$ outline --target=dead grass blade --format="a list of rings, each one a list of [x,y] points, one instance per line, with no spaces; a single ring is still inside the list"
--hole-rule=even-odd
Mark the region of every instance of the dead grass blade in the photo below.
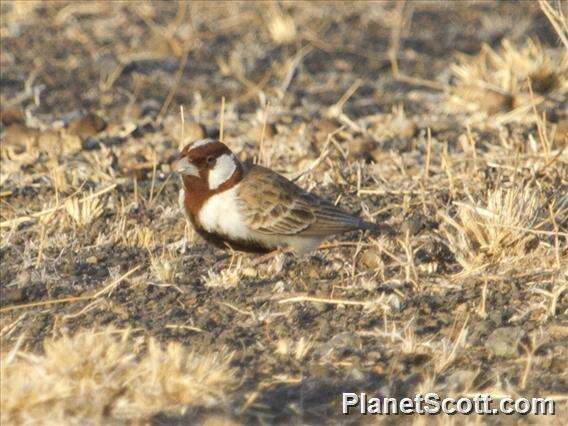
[[[558,6],[557,9],[553,8],[550,3],[546,0],[539,0],[539,5],[541,9],[548,19],[554,28],[565,47],[568,51],[568,17],[565,16],[562,9],[562,5],[560,1],[557,2]]]

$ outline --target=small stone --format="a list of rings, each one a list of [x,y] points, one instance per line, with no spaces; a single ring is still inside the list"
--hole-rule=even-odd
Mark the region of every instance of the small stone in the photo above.
[[[109,124],[106,130],[108,135],[112,137],[122,138],[126,138],[131,134],[137,129],[137,125],[133,122],[124,122],[126,123],[114,124]]]
[[[559,357],[553,357],[551,360],[549,369],[550,373],[555,374],[560,374],[565,373],[566,369],[565,359],[557,358]]]
[[[19,124],[25,126],[25,117],[24,113],[22,109],[18,107],[8,107],[10,108],[2,109],[0,112],[1,121],[4,126],[10,126],[14,124]]]
[[[3,142],[5,145],[24,146],[31,146],[37,139],[40,133],[37,129],[28,128],[25,124],[15,123],[5,128],[3,138]]]
[[[491,320],[494,324],[498,326],[502,324],[503,322],[503,316],[501,311],[499,310],[491,310],[488,315],[489,320]]]
[[[86,259],[86,263],[89,264],[93,265],[98,263],[98,260],[96,256],[91,256]]]
[[[13,303],[17,303],[22,301],[24,297],[24,291],[22,288],[12,287],[8,287],[10,288],[0,289],[0,299],[2,303],[8,305]]]
[[[381,360],[382,356],[381,352],[377,351],[373,351],[369,352],[365,355],[367,360],[373,362],[378,362]]]
[[[313,304],[314,310],[315,308],[318,313],[323,313],[328,311],[330,309],[330,305],[323,303],[315,303]]]
[[[142,102],[139,107],[139,110],[140,116],[153,116],[157,115],[161,108],[161,105],[157,100],[153,99],[149,99],[142,101]]]
[[[95,113],[91,112],[86,115],[70,123],[67,130],[69,134],[76,135],[80,137],[83,140],[96,135],[106,129],[107,123],[104,119]]]
[[[462,87],[459,96],[465,100],[476,103],[479,107],[491,115],[509,111],[515,107],[518,102],[514,97],[509,94],[489,89],[481,89],[474,85]]]
[[[371,292],[376,290],[379,286],[379,284],[377,280],[373,279],[363,279],[361,283],[361,287],[365,290]]]
[[[382,259],[378,250],[374,248],[371,248],[364,251],[361,256],[361,261],[364,265],[370,269],[381,269],[384,267],[384,263]]]
[[[456,393],[465,392],[469,389],[471,389],[471,386],[476,377],[476,373],[472,371],[466,370],[460,370],[455,372],[445,379],[449,390]]]
[[[351,368],[348,374],[350,378],[355,381],[363,381],[364,377],[365,379],[365,374],[360,370],[356,368]]]
[[[496,114],[500,112],[505,112],[509,111],[514,108],[514,104],[515,100],[512,95],[501,93],[489,89],[481,92],[480,103],[485,110],[490,114]]]
[[[370,121],[368,128],[368,131],[376,137],[380,139],[386,139],[395,137],[403,139],[409,139],[416,135],[418,128],[415,122],[409,119],[402,114],[388,115],[379,114],[379,115],[369,117]]]
[[[347,353],[351,353],[359,351],[362,345],[362,339],[355,333],[346,331],[335,334],[330,340],[320,346],[320,347],[315,351],[323,356],[331,355],[335,357],[344,355]]]
[[[370,156],[370,153],[375,149],[377,144],[373,140],[365,138],[356,138],[347,142],[347,147],[350,153],[356,156]]]
[[[341,125],[338,121],[330,119],[323,119],[316,123],[316,127],[318,131],[323,133],[325,134],[329,134],[334,133],[337,129],[341,127]]]
[[[340,131],[341,125],[338,121],[331,119],[324,119],[315,124],[314,138],[314,142],[317,147],[321,149],[328,141],[329,137],[333,134],[335,139],[340,142],[345,141],[349,136],[348,132],[344,131]]]
[[[485,346],[488,350],[496,356],[505,357],[515,357],[518,353],[518,347],[525,334],[524,330],[520,327],[500,327],[502,328],[495,329],[489,336],[486,341]]]

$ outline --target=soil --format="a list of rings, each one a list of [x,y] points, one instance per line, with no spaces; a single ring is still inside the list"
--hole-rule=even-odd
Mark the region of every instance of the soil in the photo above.
[[[159,412],[151,421],[156,424],[198,423],[221,410],[226,417],[241,423],[368,423],[374,418],[340,415],[341,392],[363,392],[375,396],[410,396],[433,389],[447,395],[500,389],[530,397],[568,394],[568,292],[559,293],[553,313],[548,313],[549,298],[534,289],[555,290],[547,270],[534,269],[460,277],[462,268],[444,235],[439,210],[455,214],[455,201],[467,200],[464,184],[436,184],[446,178],[437,153],[432,160],[427,206],[412,181],[423,168],[427,132],[452,155],[462,151],[460,137],[466,133],[467,112],[444,110],[445,94],[423,82],[451,83],[450,67],[459,52],[476,56],[485,44],[497,49],[505,37],[520,46],[531,36],[548,48],[558,45],[557,36],[536,2],[429,3],[407,1],[397,54],[399,73],[423,79],[414,81],[393,78],[389,50],[393,31],[384,15],[396,19],[396,4],[308,5],[284,2],[282,10],[294,18],[298,33],[292,43],[274,43],[264,23],[271,8],[266,4],[198,5],[176,24],[177,4],[107,3],[91,8],[61,3],[39,4],[17,19],[4,3],[1,10],[11,19],[2,25],[3,156],[18,166],[2,183],[2,222],[29,215],[18,224],[2,228],[0,283],[3,350],[8,350],[24,335],[21,349],[40,353],[45,339],[110,325],[165,342],[176,341],[203,352],[230,351],[240,384],[228,391],[230,404],[219,408],[192,407],[183,415]],[[354,233],[333,238],[331,246],[304,257],[285,254],[254,268],[254,256],[222,252],[187,232],[184,217],[177,209],[178,179],[170,176],[169,165],[179,148],[180,106],[184,107],[186,137],[221,136],[243,158],[257,158],[267,98],[271,104],[265,136],[274,169],[291,177],[306,169],[324,150],[328,134],[343,126],[329,155],[300,184],[360,215],[376,212],[375,219],[392,225],[398,232],[395,241],[380,239],[392,256],[376,248],[374,235]],[[483,158],[507,131],[509,136],[535,134],[535,125],[514,123],[501,127],[473,126],[481,164],[468,189],[480,193],[513,178]],[[357,88],[341,110],[357,126],[377,116],[391,117],[400,105],[412,125],[377,139],[370,138],[325,113],[356,83]],[[32,216],[75,194],[81,198],[116,184],[102,196],[103,214],[84,226],[70,220],[64,208],[38,219]],[[536,178],[549,194],[568,190],[565,164],[557,163]],[[91,295],[138,265],[139,269],[100,298],[24,307],[32,303]],[[382,182],[368,170],[391,161],[397,187]],[[540,423],[537,417],[501,416],[486,420],[495,424]],[[156,271],[152,262],[164,255],[176,270],[167,280]],[[280,97],[289,62],[305,47],[309,46]],[[210,275],[235,270],[236,282],[214,287]],[[306,355],[282,354],[283,341],[296,349],[300,341],[309,345]],[[549,105],[551,123],[563,121],[562,101]],[[406,269],[405,237],[410,240],[416,274]],[[54,169],[61,166],[68,184],[58,188],[52,183]],[[141,244],[137,231],[149,228],[153,242]],[[559,239],[560,262],[566,267],[566,237]],[[358,194],[357,188],[385,188],[381,194]],[[176,245],[185,234],[191,238],[185,252]],[[561,232],[568,230],[566,215],[556,221]],[[540,236],[536,244],[554,244],[554,237]],[[561,420],[565,402],[558,402],[556,421]],[[404,424],[409,419],[397,416],[387,421]],[[226,105],[220,128],[222,96]],[[485,311],[479,312],[485,290]],[[53,132],[54,146],[45,140]]]

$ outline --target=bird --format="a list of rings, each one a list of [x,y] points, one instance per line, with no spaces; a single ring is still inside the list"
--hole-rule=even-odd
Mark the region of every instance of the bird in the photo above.
[[[172,169],[180,175],[182,185],[179,195],[179,205],[199,235],[206,241],[220,248],[253,253],[265,254],[278,250],[291,251],[301,255],[311,252],[330,236],[356,230],[382,231],[384,227],[364,220],[340,209],[329,202],[303,189],[277,172],[257,164],[244,163],[223,143],[217,140],[206,138],[185,146],[172,164]]]

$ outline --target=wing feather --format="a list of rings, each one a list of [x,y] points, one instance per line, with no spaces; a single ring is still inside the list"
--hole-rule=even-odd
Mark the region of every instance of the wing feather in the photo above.
[[[251,167],[241,182],[239,188],[240,209],[248,225],[259,232],[274,235],[298,235],[314,237],[319,237],[351,230],[368,228],[372,225],[355,216],[346,213],[329,203],[305,191],[282,176],[266,168],[256,165]]]

